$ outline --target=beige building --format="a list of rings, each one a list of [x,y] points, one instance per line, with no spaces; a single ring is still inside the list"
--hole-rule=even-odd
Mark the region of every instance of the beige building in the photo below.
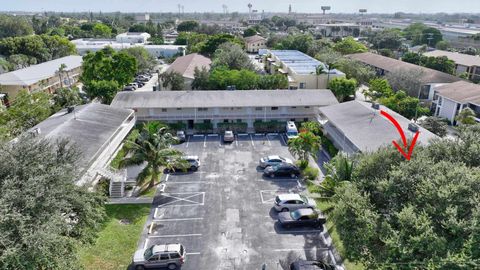
[[[423,55],[431,57],[439,57],[444,56],[456,63],[455,66],[456,75],[460,75],[466,73],[468,74],[468,78],[474,81],[480,81],[480,57],[478,56],[471,55],[454,52],[445,51],[441,50],[436,50],[424,53]]]
[[[49,93],[53,93],[58,88],[72,85],[76,83],[81,73],[82,57],[80,56],[72,55],[53,60],[11,72],[0,74],[0,93],[6,94],[8,99],[14,99],[20,90],[26,89],[30,92],[44,91]],[[63,72],[59,72],[60,67],[63,63],[66,66]]]
[[[258,53],[260,49],[265,49],[267,48],[266,43],[267,40],[264,38],[258,35],[253,35],[255,36],[252,36],[244,38],[246,46],[246,51],[250,53]]]
[[[194,73],[196,68],[200,69],[205,68],[210,71],[211,60],[205,56],[195,53],[192,54],[189,54],[178,58],[172,63],[166,71],[166,73],[173,72],[178,73],[182,75],[184,79],[185,90],[192,90],[191,85],[194,79]],[[163,89],[166,90],[171,90],[169,89]]]
[[[328,81],[336,77],[345,77],[344,73],[335,69],[330,69],[323,63],[299,51],[293,50],[269,50],[266,56],[265,67],[267,73],[274,74],[283,74],[288,77],[289,89],[326,89],[328,86]],[[320,68],[323,72],[316,74]]]

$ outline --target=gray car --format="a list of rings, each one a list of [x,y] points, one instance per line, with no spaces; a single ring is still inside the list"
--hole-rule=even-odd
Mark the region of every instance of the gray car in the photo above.
[[[153,268],[167,267],[168,269],[172,270],[180,268],[184,263],[186,259],[186,254],[183,245],[176,243],[178,244],[174,244],[154,245],[146,249],[140,249],[135,252],[133,260],[133,265],[135,270],[141,270]]]

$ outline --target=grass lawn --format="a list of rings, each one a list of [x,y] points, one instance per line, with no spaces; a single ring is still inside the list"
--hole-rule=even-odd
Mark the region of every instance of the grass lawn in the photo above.
[[[106,205],[106,209],[108,218],[102,231],[99,232],[98,240],[93,245],[84,247],[80,249],[79,254],[80,261],[86,270],[98,270],[96,269],[109,270],[126,269],[130,263],[133,255],[137,247],[137,243],[145,222],[150,211],[151,204],[134,204],[129,205]],[[130,224],[123,224],[119,221],[123,219],[129,220]]]

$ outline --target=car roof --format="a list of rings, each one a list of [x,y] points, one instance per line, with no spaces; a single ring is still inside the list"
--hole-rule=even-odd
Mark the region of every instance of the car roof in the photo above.
[[[300,215],[305,216],[311,215],[316,212],[313,209],[309,208],[303,208],[295,210],[296,211],[297,211]]]
[[[191,159],[193,159],[198,160],[199,158],[200,157],[193,155],[189,155],[191,156],[183,156],[182,158],[186,160]]]
[[[270,160],[271,159],[284,159],[278,155],[270,155],[266,157]]]
[[[176,243],[174,244],[168,244],[154,245],[152,250],[154,254],[166,252],[180,252],[181,248],[181,244]]]
[[[233,131],[228,130],[224,132],[226,133],[224,134],[233,134]]]
[[[278,196],[280,200],[294,200],[301,199],[300,194],[290,193],[286,194],[279,194]]]

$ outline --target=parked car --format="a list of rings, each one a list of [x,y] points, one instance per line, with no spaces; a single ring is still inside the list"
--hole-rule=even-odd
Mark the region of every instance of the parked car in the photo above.
[[[142,87],[146,84],[145,83],[138,80],[135,80],[135,83],[139,86],[137,87]]]
[[[135,90],[132,86],[128,86],[128,85],[124,87],[123,90],[124,91],[134,91]]]
[[[186,256],[185,248],[180,244],[177,243],[175,244],[154,245],[146,249],[140,249],[136,251],[134,255],[132,264],[136,270],[141,270],[149,268],[155,268],[166,267],[171,270],[177,269],[181,267],[185,262]]]
[[[138,89],[138,84],[136,83],[131,83],[126,86],[130,86],[134,88],[135,90]]]
[[[143,82],[147,82],[151,79],[145,76],[141,75],[139,76],[138,77],[137,75],[136,80]]]
[[[227,130],[226,132],[225,130],[224,137],[223,141],[226,142],[233,142],[234,140],[234,135],[233,131],[231,131]]]
[[[183,171],[197,171],[200,166],[199,156],[185,156],[181,158],[187,163],[185,163],[185,167],[181,166],[175,166],[172,168],[174,172]],[[170,170],[166,169],[167,172]]]
[[[300,175],[300,171],[298,167],[292,164],[288,163],[282,163],[272,166],[267,166],[264,170],[264,175],[266,175],[273,178],[273,177],[282,176],[289,176],[293,178],[297,177]]]
[[[177,131],[176,134],[176,138],[179,143],[185,142],[186,140],[186,135],[184,131]]]
[[[335,265],[328,264],[321,261],[308,261],[299,259],[296,261],[290,264],[290,270],[334,270],[336,269]]]
[[[262,157],[259,162],[259,166],[263,168],[270,166],[279,165],[277,164],[286,163],[293,164],[292,160],[282,157],[278,155],[269,155],[271,156]]]
[[[297,226],[309,226],[318,227],[325,224],[326,220],[324,216],[319,213],[311,208],[303,208],[288,212],[282,212],[278,214],[278,221],[280,225],[286,228]]]
[[[290,194],[282,194],[278,195],[275,197],[274,206],[275,210],[284,212],[289,211],[293,211],[297,209],[308,208],[314,209],[316,205],[316,201],[312,199],[300,194],[292,193],[288,193]]]

